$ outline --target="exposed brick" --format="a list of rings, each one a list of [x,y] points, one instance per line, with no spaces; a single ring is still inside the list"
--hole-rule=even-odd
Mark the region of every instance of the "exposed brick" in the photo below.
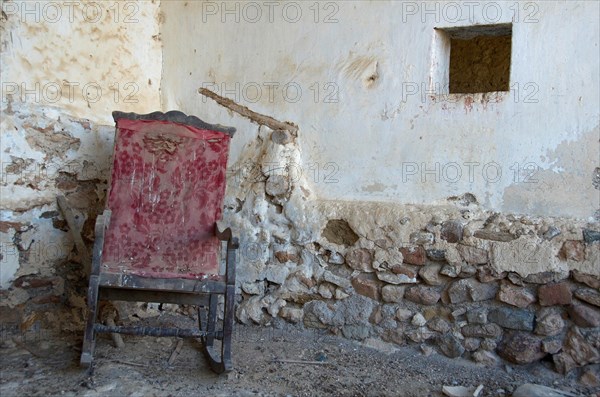
[[[545,285],[540,286],[538,290],[538,297],[540,305],[545,306],[562,305],[566,305],[571,304],[572,300],[572,294],[569,285],[566,283],[558,283]]]

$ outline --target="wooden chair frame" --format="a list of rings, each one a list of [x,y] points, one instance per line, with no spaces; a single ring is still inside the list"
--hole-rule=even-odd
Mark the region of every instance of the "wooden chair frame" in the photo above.
[[[178,278],[147,278],[129,274],[103,273],[101,269],[105,234],[110,222],[111,211],[107,209],[97,217],[95,228],[95,238],[87,299],[88,310],[80,363],[91,372],[97,333],[114,333],[136,335],[197,338],[201,339],[204,353],[212,370],[219,374],[232,370],[231,346],[234,318],[236,251],[239,247],[238,239],[233,236],[230,228],[220,231],[215,223],[215,236],[222,242],[227,242],[225,275],[219,276],[218,280],[212,279],[201,280]],[[107,300],[185,304],[198,306],[198,329],[163,328],[107,325],[97,321],[99,300]],[[224,295],[224,309],[222,327],[218,327],[218,295]],[[214,348],[214,339],[221,340],[220,352]],[[169,112],[164,115],[174,114],[181,119],[180,112]]]

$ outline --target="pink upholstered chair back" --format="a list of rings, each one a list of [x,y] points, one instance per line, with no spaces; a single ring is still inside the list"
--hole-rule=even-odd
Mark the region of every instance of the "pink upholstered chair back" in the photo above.
[[[182,278],[201,279],[218,275],[220,243],[214,236],[215,222],[221,218],[226,179],[226,169],[231,130],[207,124],[195,118],[198,122],[188,123],[172,122],[173,118],[186,122],[192,119],[178,112],[158,113],[143,116],[115,112],[116,130],[112,175],[108,193],[107,206],[112,212],[104,246],[101,272],[122,273],[155,278]]]

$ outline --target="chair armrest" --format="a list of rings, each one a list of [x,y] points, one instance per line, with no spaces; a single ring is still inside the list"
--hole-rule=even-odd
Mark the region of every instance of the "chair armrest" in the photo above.
[[[218,224],[215,223],[215,235],[219,240],[223,241],[227,241],[228,249],[238,249],[239,247],[239,242],[238,238],[234,237],[233,236],[233,232],[232,234],[231,228],[227,228],[221,231],[219,228]]]
[[[107,209],[102,214],[97,216],[95,227],[95,236],[93,252],[91,275],[99,275],[100,271],[100,267],[102,260],[102,253],[104,244],[105,232],[108,227],[110,223],[111,214],[111,210]]]

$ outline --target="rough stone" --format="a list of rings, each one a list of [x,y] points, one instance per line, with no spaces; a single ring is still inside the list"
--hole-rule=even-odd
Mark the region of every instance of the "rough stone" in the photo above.
[[[366,272],[373,272],[372,263],[373,260],[371,252],[369,250],[362,248],[351,250],[346,256],[346,262],[349,267],[355,270]]]
[[[464,339],[463,344],[466,351],[472,352],[476,350],[480,347],[482,341],[478,338],[475,338],[469,337]]]
[[[246,282],[242,283],[241,287],[242,291],[248,294],[253,295],[264,295],[264,291],[265,289],[263,280],[259,282]]]
[[[585,242],[589,244],[599,241],[600,241],[600,231],[596,231],[591,229],[583,229],[583,237]]]
[[[537,318],[535,329],[535,333],[539,335],[548,336],[552,336],[557,335],[563,331],[565,324],[562,318],[558,313],[552,311],[548,311],[550,312],[544,313]]]
[[[388,329],[387,331],[386,329],[382,335],[382,338],[384,341],[394,343],[398,345],[404,345],[406,342],[406,340],[403,329]]]
[[[320,286],[319,284],[318,292],[322,297],[326,299],[330,299],[333,297],[333,293],[332,290],[329,285],[325,284],[321,284]]]
[[[600,289],[600,278],[595,276],[577,271],[578,270],[573,270],[571,273],[573,278],[578,282],[583,283],[587,285],[592,288],[599,289]]]
[[[569,240],[564,242],[559,252],[559,258],[563,260],[571,260],[579,262],[585,260],[585,244],[581,241],[573,240]]]
[[[461,328],[461,332],[465,337],[486,338],[490,338],[495,339],[499,338],[502,334],[502,329],[496,324],[487,324],[483,325],[467,325]]]
[[[596,306],[600,307],[600,293],[592,289],[582,288],[575,291],[575,296],[579,299],[584,301],[595,306]]]
[[[556,371],[561,374],[565,375],[578,366],[573,359],[569,354],[564,352],[561,352],[552,356],[552,357]]]
[[[475,276],[478,272],[478,268],[472,265],[467,264],[463,264],[462,266],[461,264],[460,274],[459,272],[458,277],[463,278],[469,278]]]
[[[492,367],[498,365],[500,361],[496,354],[495,354],[490,350],[477,350],[471,355],[474,361],[485,366]]]
[[[509,272],[507,276],[508,280],[515,285],[520,286],[525,286],[525,284],[521,276],[514,272]]]
[[[535,296],[531,293],[525,288],[519,287],[514,286],[508,283],[502,283],[498,295],[498,300],[516,307],[525,308],[536,300]]]
[[[268,195],[276,197],[285,197],[289,193],[290,189],[290,180],[283,175],[271,174],[267,180],[265,186],[265,190]]]
[[[411,279],[416,278],[417,274],[417,272],[411,268],[408,267],[403,265],[394,265],[390,267],[390,269],[394,274],[399,275],[404,275]]]
[[[493,351],[497,348],[497,344],[495,340],[487,338],[485,338],[481,343],[481,348],[484,350]]]
[[[405,299],[409,300],[416,303],[426,305],[433,305],[437,303],[440,299],[441,295],[439,291],[434,287],[416,286],[408,289],[405,294]]]
[[[563,348],[563,352],[571,356],[574,362],[579,366],[590,364],[600,363],[600,328],[597,328],[589,330],[582,330],[577,327],[572,327],[567,334]]]
[[[381,291],[382,298],[384,302],[398,303],[402,301],[405,293],[405,286],[385,285]]]
[[[481,283],[474,279],[462,279],[453,283],[448,290],[448,293],[451,303],[460,303],[468,301],[469,297],[473,301],[480,301],[492,299],[495,297],[498,286],[494,284],[489,284]]]
[[[484,264],[488,262],[488,253],[486,250],[482,249],[476,247],[460,244],[456,247],[463,258],[467,263],[477,265]]]
[[[424,327],[418,327],[420,328],[406,332],[406,337],[414,342],[419,343],[421,343],[435,336],[435,333],[429,330],[428,328]]]
[[[428,249],[427,248],[426,253],[427,258],[433,261],[444,261],[445,259],[445,255],[446,251],[441,249]]]
[[[426,252],[424,248],[420,246],[414,246],[410,247],[404,247],[399,249],[402,254],[404,259],[404,263],[421,266],[425,264]]]
[[[511,332],[504,337],[498,348],[500,356],[509,361],[518,364],[527,364],[542,359],[546,354],[542,349],[541,339],[529,333],[521,332]]]
[[[361,295],[368,297],[374,300],[380,300],[380,288],[379,282],[371,278],[367,277],[363,275],[359,275],[351,280],[351,283],[356,292]]]
[[[322,276],[323,280],[330,283],[342,288],[349,288],[351,285],[350,281],[347,278],[341,277],[327,270],[323,272]]]
[[[401,284],[412,284],[417,283],[416,277],[410,277],[404,274],[396,274],[389,272],[377,272],[376,275],[378,279],[387,283],[396,285]]]
[[[350,295],[343,290],[339,288],[338,287],[335,291],[335,292],[334,296],[336,300],[340,300],[348,298]]]
[[[524,280],[528,283],[537,284],[544,284],[555,283],[567,279],[569,276],[569,271],[560,272],[556,272],[548,271],[546,272],[541,272],[527,275]]]
[[[451,243],[456,243],[462,240],[463,236],[463,226],[461,222],[457,220],[451,220],[442,223],[441,228],[441,238]]]
[[[332,252],[329,256],[328,263],[333,264],[340,265],[344,263],[345,261],[344,257],[339,253],[337,252]]]
[[[478,272],[477,277],[480,282],[487,283],[503,279],[507,276],[507,272],[501,272],[499,273],[489,266],[478,267]]]
[[[288,321],[292,323],[299,323],[303,320],[304,313],[303,309],[299,308],[287,307],[282,307],[279,312],[279,316]]]
[[[285,145],[291,142],[292,142],[293,139],[292,135],[289,131],[285,130],[274,130],[271,135],[271,140],[275,143],[281,145]]]
[[[427,322],[427,321],[423,316],[422,314],[418,313],[416,313],[413,317],[411,323],[412,325],[420,327],[425,325]]]
[[[463,315],[467,312],[466,308],[458,308],[451,313],[452,319],[454,319],[454,321],[456,321]]]
[[[598,370],[595,371],[591,368],[589,368],[584,371],[580,378],[580,382],[588,386],[593,387],[599,387],[600,385],[600,371]]]
[[[451,333],[447,333],[438,338],[438,345],[443,354],[451,358],[456,358],[461,356],[465,352],[465,348],[461,344],[459,340]]]
[[[342,333],[347,339],[363,340],[369,337],[370,331],[370,327],[365,325],[346,325],[342,327]]]
[[[505,307],[507,308],[498,308],[491,311],[488,316],[488,320],[501,326],[501,327],[516,330],[533,331],[534,327],[534,313],[523,309],[515,309]]]
[[[282,265],[271,265],[266,268],[263,276],[266,280],[279,285],[283,284],[287,278],[290,272],[289,268]]]
[[[440,274],[443,275],[453,278],[456,278],[460,274],[462,269],[462,265],[460,264],[445,264],[440,271]]]
[[[561,230],[554,226],[550,226],[546,232],[544,233],[542,237],[546,240],[551,240],[555,237],[561,234]]]
[[[488,313],[486,308],[476,308],[471,310],[467,311],[467,321],[471,324],[486,324],[487,322],[487,315]]]
[[[411,244],[422,245],[429,245],[434,243],[435,241],[435,237],[433,233],[427,232],[414,232],[410,234],[410,240]]]
[[[574,303],[568,307],[568,311],[569,315],[575,324],[581,327],[600,327],[600,310],[596,308],[584,304],[578,303]]]
[[[429,265],[422,267],[419,271],[419,276],[429,285],[436,286],[443,285],[445,282],[444,278],[440,274],[440,270],[442,269],[442,265],[438,264],[432,264],[434,265]]]
[[[295,254],[284,251],[278,251],[274,253],[274,255],[280,263],[294,262],[296,263],[298,262],[298,258]]]
[[[434,331],[440,332],[440,333],[444,334],[449,332],[451,328],[448,322],[443,319],[439,317],[435,317],[430,320],[427,323],[428,328]]]
[[[396,314],[395,315],[398,320],[402,321],[406,321],[411,318],[412,318],[413,314],[410,310],[399,308],[396,312]]]
[[[502,242],[509,242],[514,240],[518,238],[507,232],[496,231],[490,230],[479,230],[474,233],[474,236],[481,239]]]
[[[571,304],[572,300],[572,294],[568,284],[565,282],[561,283],[551,284],[540,286],[538,290],[538,296],[539,302],[541,306],[545,306],[566,305]]]
[[[545,338],[542,342],[542,350],[547,353],[552,354],[556,354],[561,351],[563,344],[563,339],[562,337],[554,336],[556,337]]]
[[[350,246],[354,245],[359,239],[359,237],[350,226],[346,220],[340,219],[336,219],[332,220],[329,220],[327,224],[322,233],[323,237],[324,237],[329,241],[335,244],[341,245]]]

